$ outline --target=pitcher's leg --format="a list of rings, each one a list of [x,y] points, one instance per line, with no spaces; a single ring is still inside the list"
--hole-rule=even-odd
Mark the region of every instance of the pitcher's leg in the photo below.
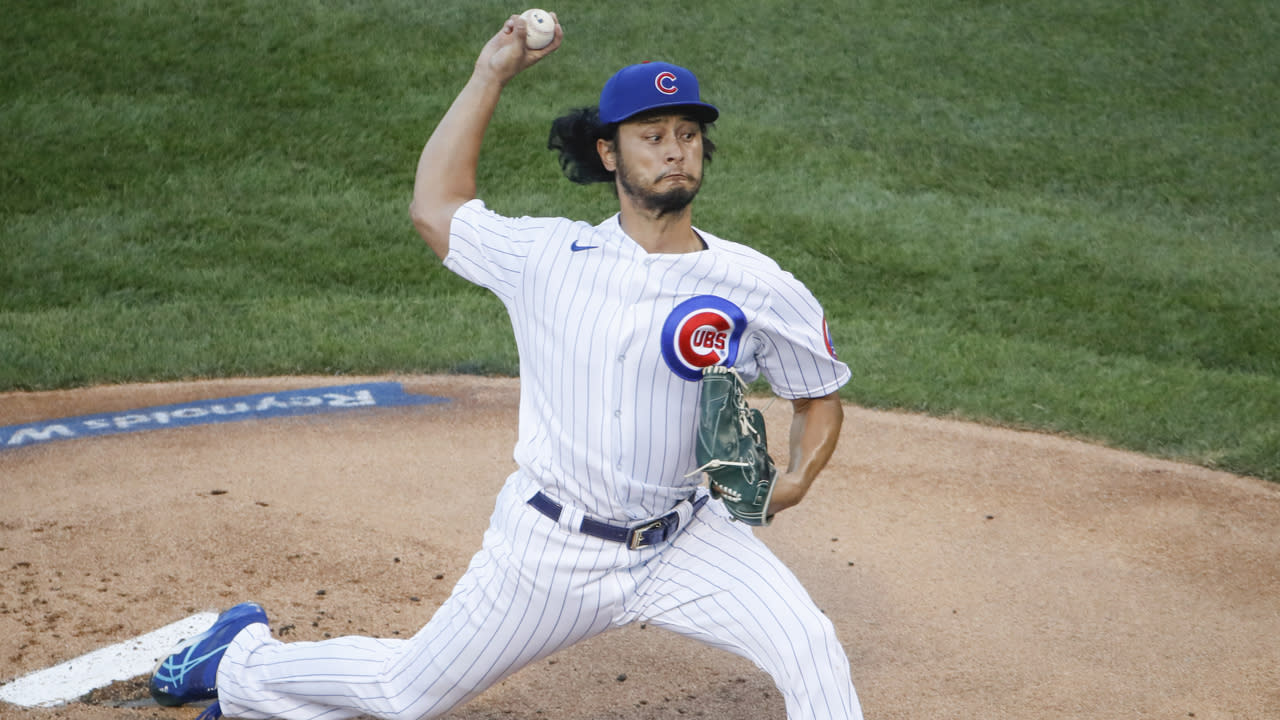
[[[771,675],[785,699],[788,720],[860,720],[863,715],[851,680],[848,659],[829,619],[818,609],[796,577],[746,526],[729,520],[708,505],[686,531],[679,535],[650,580],[644,584],[639,619],[748,658]]]
[[[345,638],[313,643],[281,643],[271,638],[265,626],[238,634],[218,670],[218,692],[223,711],[232,717],[302,720],[342,718],[364,715],[382,718],[431,718],[454,708],[526,664],[605,629],[618,612],[613,608],[584,607],[601,594],[590,590],[590,579],[571,582],[571,566],[557,561],[562,551],[582,559],[582,549],[560,546],[575,537],[566,535],[539,513],[503,491],[484,544],[452,594],[422,630],[410,640]]]

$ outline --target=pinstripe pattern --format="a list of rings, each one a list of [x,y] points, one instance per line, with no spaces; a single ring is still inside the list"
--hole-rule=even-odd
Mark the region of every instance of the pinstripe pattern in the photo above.
[[[663,353],[664,326],[675,308],[688,300],[712,295],[737,307],[745,321],[735,365],[748,380],[762,374],[782,398],[825,396],[847,381],[850,370],[826,351],[821,308],[808,290],[764,255],[700,231],[708,250],[682,255],[649,255],[621,231],[616,217],[596,226],[560,219],[499,217],[474,200],[455,214],[446,266],[499,296],[511,316],[520,358],[521,390],[517,469],[500,492],[481,548],[452,593],[426,626],[411,639],[342,638],[316,643],[280,643],[260,624],[238,635],[218,668],[219,699],[229,717],[336,720],[364,715],[398,719],[439,717],[529,663],[611,628],[641,620],[748,658],[774,677],[792,720],[846,720],[862,718],[845,655],[832,626],[790,571],[743,524],[733,522],[719,503],[706,504],[670,543],[638,551],[585,535],[538,513],[526,501],[540,490],[566,506],[566,514],[626,523],[660,515],[693,492],[706,493],[692,477],[698,384],[678,376]]]
[[[499,217],[474,200],[456,214],[445,265],[469,280],[490,289],[504,302],[511,317],[520,356],[521,408],[516,460],[555,499],[580,506],[594,516],[626,522],[656,516],[686,496],[700,479],[684,477],[693,467],[697,385],[676,376],[663,361],[660,337],[665,319],[680,302],[702,295],[720,296],[742,309],[747,322],[736,367],[749,382],[762,373],[779,396],[787,399],[827,395],[849,380],[849,368],[829,355],[824,339],[821,308],[810,291],[761,253],[701,231],[709,251],[685,254],[648,254],[622,231],[615,216],[596,227],[563,219]],[[572,252],[572,244],[593,249]]]
[[[368,715],[383,718],[431,718],[446,713],[523,666],[608,629],[642,621],[748,658],[773,677],[784,697],[789,718],[861,719],[846,657],[829,621],[815,606],[799,582],[743,524],[733,522],[715,503],[705,506],[673,543],[632,553],[616,543],[566,531],[525,503],[535,485],[516,473],[501,491],[482,548],[449,598],[418,634],[407,641],[352,637],[309,643],[283,643],[272,639],[265,625],[256,625],[237,636],[219,668],[218,685],[222,709],[231,717],[291,720],[334,720]]]

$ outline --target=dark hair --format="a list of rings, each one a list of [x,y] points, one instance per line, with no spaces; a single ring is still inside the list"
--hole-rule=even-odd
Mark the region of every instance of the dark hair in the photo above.
[[[559,161],[562,171],[568,179],[575,183],[584,185],[603,182],[612,184],[615,180],[615,173],[605,168],[597,151],[597,141],[602,139],[611,142],[616,139],[619,123],[601,123],[597,107],[575,108],[552,122],[547,148],[559,152]],[[700,122],[703,135],[703,158],[705,162],[710,162],[716,146],[706,135],[708,124]]]

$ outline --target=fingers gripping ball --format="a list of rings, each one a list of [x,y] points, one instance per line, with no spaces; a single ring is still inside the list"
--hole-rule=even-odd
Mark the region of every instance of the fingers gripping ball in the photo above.
[[[550,13],[540,9],[532,8],[521,14],[521,18],[525,19],[527,32],[526,39],[526,45],[529,49],[536,50],[542,49],[551,43],[555,35],[555,22]]]

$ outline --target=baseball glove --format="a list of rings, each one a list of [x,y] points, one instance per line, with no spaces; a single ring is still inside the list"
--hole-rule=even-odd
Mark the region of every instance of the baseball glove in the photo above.
[[[722,500],[729,511],[736,519],[753,526],[767,526],[772,518],[768,510],[777,472],[768,452],[764,418],[759,410],[748,407],[745,396],[746,385],[732,368],[721,366],[705,367],[700,384],[699,420],[697,435],[696,460],[700,466],[689,475],[706,471],[712,496]]]

